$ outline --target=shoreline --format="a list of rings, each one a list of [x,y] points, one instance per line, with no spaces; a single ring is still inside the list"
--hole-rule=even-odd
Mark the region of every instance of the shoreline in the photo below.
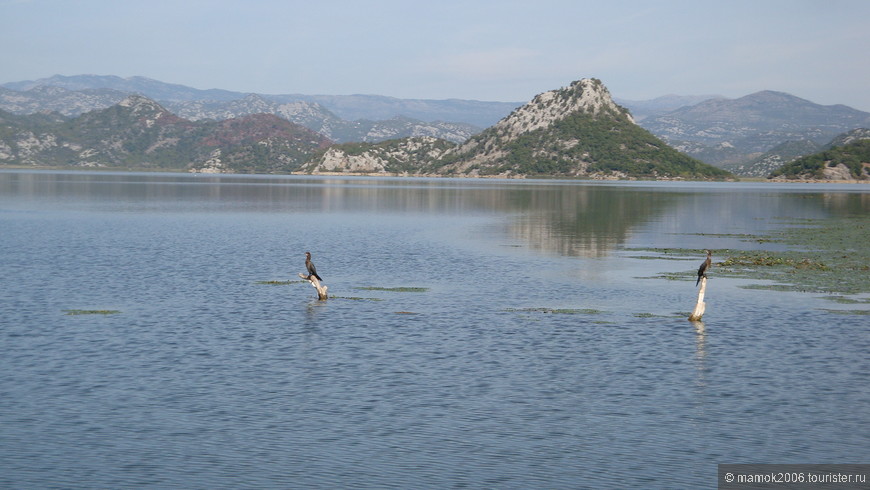
[[[671,182],[723,182],[746,183],[799,184],[845,184],[866,185],[870,184],[870,180],[772,179],[753,177],[747,177],[732,179],[638,178],[625,178],[621,179],[609,178],[554,176],[504,175],[453,175],[431,174],[414,174],[391,172],[303,172],[297,171],[277,173],[244,173],[222,172],[193,172],[187,169],[165,168],[98,167],[54,166],[5,165],[0,164],[0,171],[5,170],[63,171],[86,172],[170,173],[202,175],[214,175],[301,176],[346,177],[439,178],[531,180],[570,180],[599,182],[608,181],[617,182],[648,181]]]

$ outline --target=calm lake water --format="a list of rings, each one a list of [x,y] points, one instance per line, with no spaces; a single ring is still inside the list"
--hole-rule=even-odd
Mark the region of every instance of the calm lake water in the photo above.
[[[865,315],[834,315],[825,309],[845,307],[817,295],[741,288],[749,281],[710,276],[704,325],[685,321],[695,302],[695,273],[706,248],[754,248],[735,235],[764,233],[792,225],[793,220],[869,213],[867,186],[706,183],[624,183],[235,176],[0,171],[0,486],[16,488],[266,488],[716,488],[717,463],[870,463],[870,326]],[[320,302],[309,283],[297,282],[308,250],[333,297]],[[635,249],[657,247],[698,249],[683,260],[666,260]],[[68,315],[67,310],[115,310],[115,314]],[[655,278],[685,271],[685,281]]]

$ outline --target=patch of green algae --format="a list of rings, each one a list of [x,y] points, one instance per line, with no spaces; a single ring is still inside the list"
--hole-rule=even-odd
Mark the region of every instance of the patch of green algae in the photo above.
[[[509,308],[505,311],[512,312],[534,312],[552,314],[600,314],[604,312],[596,309],[558,309],[538,307],[534,308]]]
[[[93,310],[71,309],[66,310],[62,310],[68,315],[109,315],[122,313],[118,310]]]
[[[785,228],[766,236],[752,236],[752,241],[759,243],[773,242],[787,244],[791,249],[784,251],[714,249],[714,263],[708,274],[712,279],[716,275],[767,281],[773,283],[742,286],[751,289],[764,289],[846,295],[853,295],[870,293],[870,216],[854,216],[850,217],[793,221],[802,226]],[[697,254],[697,250],[681,249],[647,249],[658,254],[691,256]],[[695,279],[694,270],[683,274],[666,273],[655,277],[670,279]]]
[[[788,228],[771,235],[770,241],[788,244],[793,250],[779,252],[731,251],[724,261],[716,265],[727,275],[774,281],[777,289],[823,293],[836,293],[849,295],[870,293],[870,221],[870,215],[846,218],[832,218],[801,223],[809,226]]]

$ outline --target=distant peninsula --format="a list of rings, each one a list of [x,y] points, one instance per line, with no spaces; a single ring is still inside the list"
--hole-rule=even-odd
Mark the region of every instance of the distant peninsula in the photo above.
[[[799,158],[779,168],[771,173],[770,178],[774,180],[825,181],[849,181],[870,182],[870,129],[861,128],[842,135],[832,141],[828,148],[820,152]]]

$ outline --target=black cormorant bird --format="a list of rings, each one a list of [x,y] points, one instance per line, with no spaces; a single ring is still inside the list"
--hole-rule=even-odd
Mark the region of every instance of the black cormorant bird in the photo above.
[[[698,277],[696,283],[696,287],[697,287],[702,277],[706,277],[706,270],[710,267],[711,263],[711,250],[705,250],[707,254],[706,260],[702,263],[698,270]]]
[[[305,252],[306,258],[305,265],[306,263],[307,270],[309,274],[309,280],[311,276],[313,276],[322,282],[322,278],[317,274],[316,269],[314,265],[311,261],[311,256],[310,252]]]

